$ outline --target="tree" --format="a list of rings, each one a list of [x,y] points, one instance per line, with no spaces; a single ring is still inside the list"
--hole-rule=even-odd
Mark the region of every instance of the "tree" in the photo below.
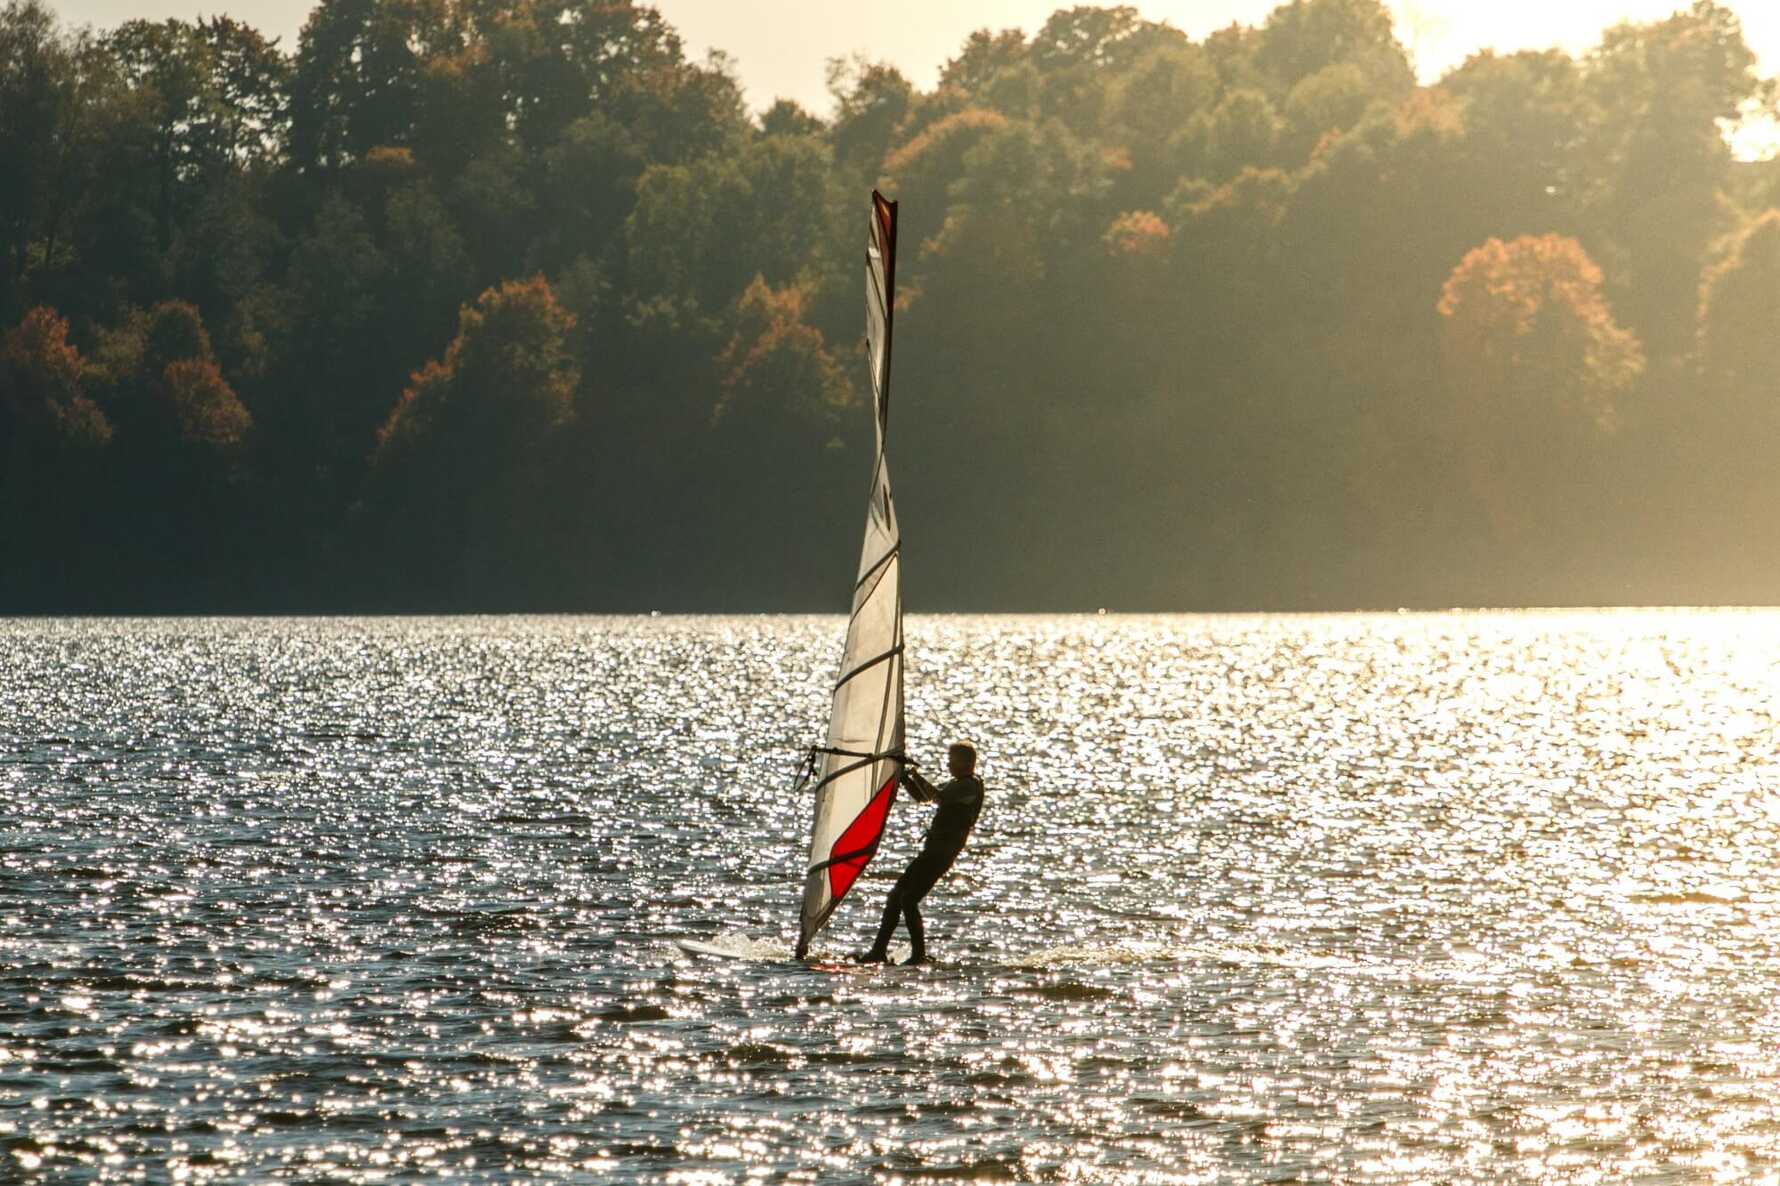
[[[0,341],[0,422],[5,426],[0,435],[16,452],[7,456],[7,472],[15,470],[28,458],[47,460],[67,450],[93,450],[102,448],[111,440],[112,428],[106,416],[85,393],[87,367],[78,350],[67,340],[68,324],[53,309],[36,307]]]
[[[217,116],[211,132],[218,153],[250,166],[279,164],[285,161],[289,143],[291,60],[282,50],[251,27],[223,15],[198,21],[198,35],[209,51],[209,85],[216,97]]]
[[[1213,107],[1220,87],[1216,71],[1203,50],[1184,41],[1179,44],[1159,46],[1145,54],[1113,80],[1108,120],[1114,137],[1132,155],[1135,175],[1129,201],[1153,201],[1161,198],[1178,180],[1177,162],[1168,146],[1183,125]]]
[[[1616,324],[1602,296],[1602,273],[1574,239],[1548,235],[1520,237],[1508,243],[1494,238],[1467,254],[1443,286],[1438,308],[1444,324],[1450,374],[1471,401],[1504,405],[1523,398],[1606,427],[1614,421],[1614,401],[1638,377],[1644,362],[1637,338]]]
[[[152,497],[170,471],[217,465],[231,459],[252,428],[252,418],[218,367],[211,340],[198,309],[187,301],[165,301],[130,317],[106,337],[100,366],[107,390],[105,400],[120,428],[120,444],[141,471],[139,496]]]
[[[458,330],[442,360],[430,362],[418,372],[378,433],[379,456],[387,457],[427,447],[463,456],[515,460],[511,454],[572,417],[577,376],[570,359],[567,335],[574,324],[542,277],[523,282],[510,281],[483,293],[474,306],[461,309]]]
[[[546,270],[559,269],[569,261],[584,257],[614,268],[623,260],[624,224],[635,203],[637,183],[649,162],[628,129],[598,111],[574,122],[536,161],[534,188],[539,234],[533,246]]]
[[[682,41],[657,10],[626,0],[509,0],[479,8],[477,26],[491,68],[503,81],[499,105],[505,109],[521,145],[535,153],[557,142],[573,124],[606,109],[617,115],[617,106],[635,92],[662,88],[664,83],[685,84]]]
[[[465,51],[466,33],[460,9],[444,0],[321,0],[301,30],[291,87],[291,154],[298,167],[331,169],[361,157],[377,146],[410,146],[420,111],[428,62],[453,60]]]
[[[1274,106],[1262,91],[1244,88],[1227,93],[1211,111],[1197,114],[1170,140],[1170,153],[1180,176],[1219,182],[1232,178],[1246,168],[1266,168],[1277,163],[1277,146],[1284,128]]]
[[[1395,107],[1394,97],[1375,92],[1363,71],[1354,63],[1342,62],[1333,64],[1299,80],[1288,93],[1284,110],[1289,156],[1296,161],[1306,159],[1326,139],[1351,129],[1375,101]]]
[[[1106,118],[1110,82],[1140,55],[1161,45],[1181,46],[1186,40],[1176,31],[1144,21],[1131,6],[1097,7],[1083,5],[1055,11],[1033,38],[1028,57],[1042,79],[1042,115],[1059,121],[1081,136],[1098,134]]]
[[[1771,85],[1759,79],[1735,14],[1710,0],[1697,0],[1690,9],[1654,23],[1616,25],[1586,62],[1585,87],[1596,114],[1586,127],[1578,153],[1589,169],[1585,233],[1608,263],[1612,289],[1628,320],[1651,350],[1663,358],[1682,354],[1692,344],[1699,280],[1707,246],[1727,225],[1721,196],[1732,163],[1721,125],[1771,101]]]
[[[542,502],[551,497],[565,460],[553,452],[558,430],[573,420],[578,373],[572,361],[569,335],[574,323],[541,276],[528,281],[506,281],[461,310],[458,331],[442,357],[419,369],[378,432],[367,498],[375,550],[400,564],[381,566],[386,587],[428,603],[462,606],[495,603],[519,589],[546,590],[558,541]]]
[[[1725,599],[1756,601],[1771,584],[1777,561],[1770,528],[1780,496],[1774,463],[1775,440],[1780,439],[1780,279],[1780,210],[1768,209],[1748,222],[1723,259],[1707,270],[1702,288],[1697,338],[1701,397],[1678,404],[1655,426],[1662,432],[1664,461],[1692,480],[1664,488],[1664,509],[1691,525],[1693,538],[1682,545],[1690,567],[1727,590]]]
[[[135,20],[124,23],[104,39],[106,52],[119,67],[123,83],[133,97],[139,132],[139,149],[148,179],[147,205],[155,222],[158,248],[164,252],[171,246],[176,220],[194,183],[227,161],[229,148],[222,125],[227,118],[221,96],[211,85],[213,51],[197,27],[174,19],[158,22]]]
[[[760,134],[768,136],[811,136],[818,137],[824,134],[826,128],[821,119],[805,109],[793,99],[779,98],[759,118]]]
[[[473,289],[471,254],[451,214],[424,176],[393,183],[382,196],[380,240],[388,266],[381,280],[384,290],[380,303],[388,348],[399,359],[423,358],[449,337],[460,303]]]
[[[10,0],[0,11],[0,317],[14,313],[28,298],[27,289],[32,272],[57,265],[62,237],[92,169],[94,126],[108,110],[103,94],[110,72],[82,35],[64,36],[51,12],[36,0]]]
[[[626,225],[629,281],[641,299],[667,297],[696,315],[722,312],[746,287],[757,271],[771,284],[784,285],[819,256],[823,244],[817,237],[831,227],[833,165],[827,147],[809,137],[760,137],[730,156],[707,156],[688,165],[652,165],[639,179],[635,204]]]
[[[1780,410],[1780,260],[1780,210],[1769,209],[1752,221],[1740,236],[1731,255],[1706,273],[1699,316],[1699,349],[1703,373],[1711,390],[1738,401],[1756,401]]]
[[[1644,357],[1637,339],[1615,322],[1602,295],[1603,274],[1574,239],[1549,235],[1487,242],[1468,253],[1450,275],[1439,300],[1448,391],[1453,396],[1454,429],[1460,434],[1474,492],[1483,500],[1497,535],[1512,538],[1532,530],[1577,494],[1575,479],[1591,470],[1590,442],[1617,423],[1617,403],[1643,371]]]
[[[308,231],[294,245],[285,279],[290,293],[291,321],[276,365],[285,392],[277,402],[282,448],[291,451],[290,461],[301,471],[337,474],[345,466],[348,473],[330,493],[343,498],[387,405],[388,395],[416,360],[387,357],[382,344],[389,260],[377,244],[363,210],[341,194],[325,195]]]
[[[827,85],[836,109],[829,129],[837,164],[850,176],[873,179],[890,148],[897,129],[908,110],[914,90],[905,77],[893,67],[856,58],[831,60],[828,64]]]
[[[1291,0],[1270,13],[1255,49],[1255,63],[1284,90],[1330,66],[1346,62],[1359,69],[1371,88],[1382,95],[1401,99],[1414,85],[1414,75],[1407,56],[1394,34],[1392,16],[1379,0]]]
[[[1010,127],[1010,120],[996,111],[970,107],[935,122],[892,153],[883,163],[887,190],[903,202],[915,221],[910,241],[923,242],[945,222],[951,188],[964,175],[966,154],[987,136]]]
[[[853,400],[853,392],[838,361],[828,352],[822,333],[804,321],[804,294],[794,287],[773,291],[759,275],[737,301],[736,331],[716,362],[722,392],[713,414],[713,423],[731,425],[744,419],[775,425],[787,421],[811,426],[832,435],[837,413]]]
[[[232,448],[243,443],[253,422],[212,358],[186,358],[170,362],[162,372],[161,389],[176,424],[180,441],[185,444],[218,449]]]
[[[85,391],[90,377],[88,364],[67,338],[68,324],[52,309],[38,306],[0,338],[0,536],[6,540],[7,561],[0,565],[0,604],[57,610],[82,603],[82,586],[103,570],[108,556],[94,532],[93,513],[99,503],[98,484],[113,433],[111,423]]]
[[[1465,178],[1468,192],[1494,233],[1507,237],[1529,233],[1577,233],[1579,218],[1592,181],[1580,152],[1580,140],[1596,115],[1583,93],[1583,74],[1576,61],[1560,50],[1499,55],[1488,51],[1473,55],[1442,79],[1439,87],[1461,102],[1465,144]]]
[[[970,33],[959,53],[943,66],[940,73],[940,90],[958,90],[968,98],[981,98],[997,76],[1024,63],[1028,55],[1025,35],[1020,29],[1007,29],[995,34],[986,28]]]

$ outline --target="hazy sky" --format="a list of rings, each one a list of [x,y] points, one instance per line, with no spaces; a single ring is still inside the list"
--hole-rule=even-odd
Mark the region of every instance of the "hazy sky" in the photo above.
[[[939,67],[974,29],[1017,27],[1032,31],[1067,0],[898,0],[894,3],[847,3],[823,0],[659,0],[658,7],[698,55],[714,47],[732,54],[753,106],[759,108],[784,95],[826,112],[825,61],[858,52],[899,65],[921,87],[933,84]],[[1424,79],[1429,81],[1479,47],[1514,49],[1559,46],[1575,52],[1595,44],[1602,29],[1622,19],[1650,20],[1686,7],[1688,0],[1386,0],[1398,17],[1398,35],[1411,50]],[[109,26],[134,16],[194,16],[225,12],[283,39],[290,50],[313,0],[50,0],[51,6],[69,23]],[[1167,21],[1196,38],[1234,21],[1259,25],[1278,0],[1134,0],[1147,18]],[[1780,5],[1770,0],[1732,0],[1752,49],[1763,56],[1763,73],[1772,73],[1780,61]]]

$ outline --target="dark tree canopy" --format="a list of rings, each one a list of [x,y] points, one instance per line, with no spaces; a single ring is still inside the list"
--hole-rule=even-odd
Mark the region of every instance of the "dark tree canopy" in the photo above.
[[[888,61],[834,60],[824,111],[781,100],[751,116],[728,58],[693,59],[661,13],[634,0],[322,0],[288,47],[227,16],[71,30],[40,0],[0,2],[0,539],[0,610],[799,608],[839,607],[872,438],[860,345],[865,194],[876,184],[903,203],[893,455],[922,608],[1266,608],[1581,602],[1774,601],[1780,550],[1752,528],[1779,513],[1780,164],[1735,160],[1726,129],[1776,110],[1732,7],[1701,0],[1660,19],[1613,26],[1589,52],[1484,52],[1421,84],[1381,0],[1287,0],[1261,21],[1194,39],[1127,6],[1063,6],[1035,29],[972,32],[928,90]]]

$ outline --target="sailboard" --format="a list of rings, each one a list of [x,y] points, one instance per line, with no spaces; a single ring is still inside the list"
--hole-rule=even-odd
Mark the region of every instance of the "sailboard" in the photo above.
[[[904,645],[900,571],[900,537],[885,456],[894,309],[897,205],[873,190],[866,254],[866,332],[874,410],[874,457],[864,536],[825,744],[812,749],[808,772],[813,781],[813,820],[796,953],[800,960],[877,851],[904,767]]]

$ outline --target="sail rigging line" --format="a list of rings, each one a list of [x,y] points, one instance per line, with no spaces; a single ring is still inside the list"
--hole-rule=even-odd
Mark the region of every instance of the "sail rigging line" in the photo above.
[[[907,761],[905,754],[902,750],[866,751],[812,746],[808,748],[811,753],[881,760],[887,758]]]
[[[881,761],[890,755],[871,755],[851,764],[837,768],[825,775],[816,785],[814,789],[818,791],[838,778]]]

